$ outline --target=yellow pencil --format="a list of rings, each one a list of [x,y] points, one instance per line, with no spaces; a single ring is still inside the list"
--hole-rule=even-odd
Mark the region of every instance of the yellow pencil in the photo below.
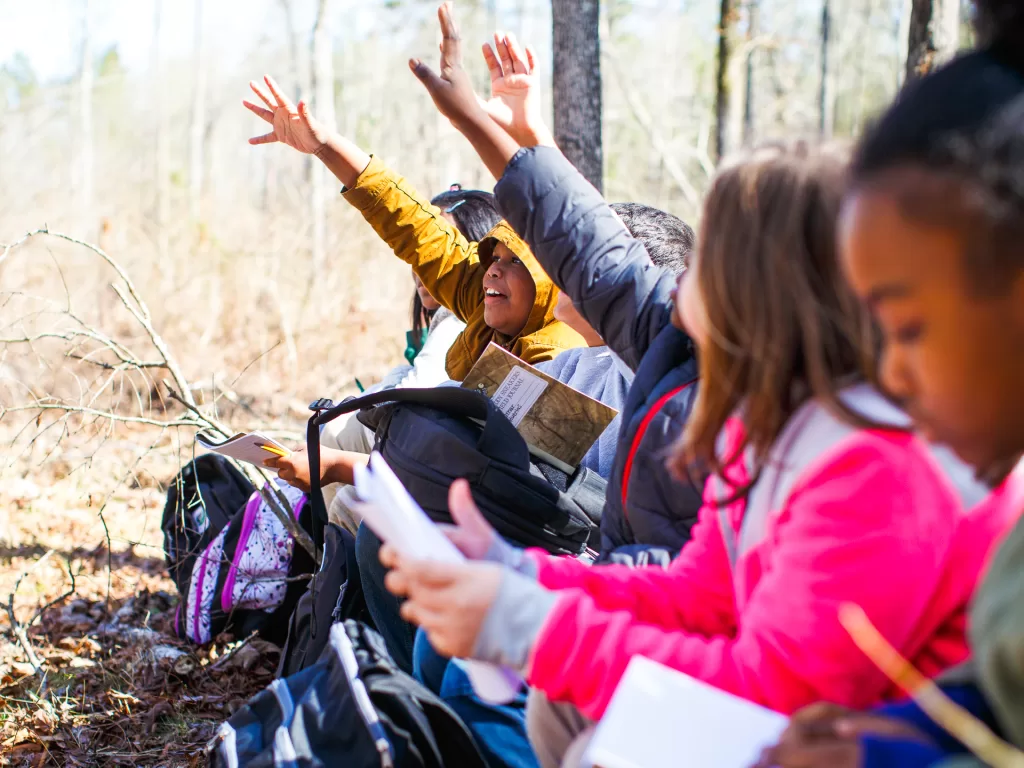
[[[285,451],[276,447],[264,444],[259,444],[259,447],[268,452],[276,455],[280,457],[287,457],[289,453]]]

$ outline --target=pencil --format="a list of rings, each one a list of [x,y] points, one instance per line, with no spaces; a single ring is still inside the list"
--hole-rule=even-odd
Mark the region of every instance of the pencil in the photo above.
[[[259,444],[260,448],[268,452],[276,455],[280,457],[287,457],[289,453],[285,451],[276,447],[264,444]]]

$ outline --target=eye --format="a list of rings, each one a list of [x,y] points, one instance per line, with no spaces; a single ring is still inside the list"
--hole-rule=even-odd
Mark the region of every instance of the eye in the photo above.
[[[517,257],[513,257],[512,262],[513,264],[522,266],[523,262]]]
[[[897,342],[901,344],[910,344],[919,340],[923,333],[924,328],[923,323],[918,322],[901,326],[892,333],[892,338]]]

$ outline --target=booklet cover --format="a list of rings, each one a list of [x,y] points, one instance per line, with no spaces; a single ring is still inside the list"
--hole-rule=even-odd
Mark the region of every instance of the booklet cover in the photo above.
[[[524,362],[492,342],[467,375],[462,387],[485,393],[510,420],[524,438],[532,452],[568,473],[572,472],[617,414],[616,410],[572,388]]]
[[[196,442],[206,450],[262,467],[264,461],[280,456],[287,456],[292,452],[273,439],[257,431],[249,433],[239,433],[225,440],[220,440],[210,434],[201,432],[196,435]]]

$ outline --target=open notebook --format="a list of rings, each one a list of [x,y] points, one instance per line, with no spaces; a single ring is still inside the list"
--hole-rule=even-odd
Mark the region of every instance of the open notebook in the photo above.
[[[785,716],[720,690],[641,656],[633,656],[581,762],[584,768],[659,768],[664,765],[685,768],[747,768],[756,762],[762,749],[775,743],[789,722]]]
[[[492,342],[467,374],[462,386],[486,394],[509,419],[523,437],[532,453],[570,475],[617,414],[616,410],[574,389],[521,360]]]
[[[273,439],[259,432],[239,433],[225,440],[219,440],[206,433],[199,432],[196,436],[196,441],[204,448],[212,452],[262,467],[265,461],[282,455],[287,456],[291,451]]]

